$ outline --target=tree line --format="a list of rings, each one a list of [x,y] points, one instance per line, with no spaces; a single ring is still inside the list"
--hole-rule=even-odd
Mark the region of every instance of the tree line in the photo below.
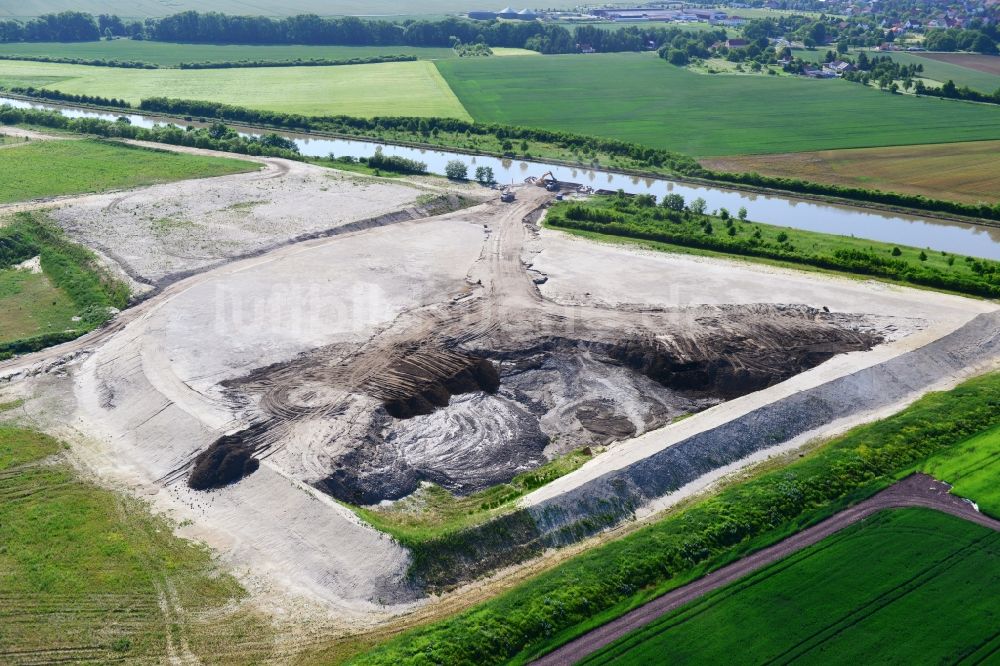
[[[92,118],[70,118],[57,112],[0,106],[0,125],[29,124],[66,130],[71,132],[109,138],[131,139],[259,156],[270,156],[301,160],[298,148],[293,141],[275,133],[268,133],[261,136],[242,136],[222,123],[216,123],[206,128],[181,128],[174,125],[157,125],[151,128],[133,126],[126,117],[111,121]]]
[[[455,44],[521,48],[547,53],[571,53],[579,51],[581,46],[601,52],[653,50],[663,43],[692,33],[675,28],[657,28],[629,26],[620,30],[606,30],[590,26],[571,28],[532,21],[509,22],[497,21],[475,21],[453,17],[440,20],[409,20],[401,22],[362,19],[354,17],[326,17],[303,15],[281,18],[257,16],[232,16],[216,12],[187,11],[162,18],[126,21],[115,15],[93,15],[80,12],[66,12],[46,15],[23,23],[12,20],[0,21],[0,42],[75,42],[126,37],[133,39],[180,43],[451,47]]]
[[[652,196],[634,197],[619,195],[599,198],[585,204],[577,203],[558,205],[549,210],[546,223],[556,227],[606,234],[740,255],[785,261],[856,274],[867,275],[978,296],[994,298],[1000,296],[1000,262],[965,257],[957,267],[955,257],[950,257],[946,268],[928,265],[926,252],[903,257],[899,248],[884,252],[846,247],[815,251],[805,241],[798,246],[788,232],[780,228],[746,223],[742,211],[738,221],[724,209],[713,215],[704,214],[704,201],[698,200],[680,208],[673,199],[665,199],[659,207]]]

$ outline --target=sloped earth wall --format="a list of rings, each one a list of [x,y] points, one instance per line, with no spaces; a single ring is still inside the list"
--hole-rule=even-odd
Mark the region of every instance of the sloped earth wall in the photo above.
[[[719,468],[793,439],[839,419],[890,407],[948,377],[955,376],[1000,358],[1000,313],[984,313],[947,336],[886,361],[789,396],[668,447],[623,468],[601,475],[557,496],[523,508],[507,516],[424,547],[411,570],[411,575],[430,590],[447,588],[539,554],[547,547],[565,546],[632,517],[636,510]]]

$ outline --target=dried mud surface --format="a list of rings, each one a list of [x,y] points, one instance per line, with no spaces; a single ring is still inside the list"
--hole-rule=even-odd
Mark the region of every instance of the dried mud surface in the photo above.
[[[76,198],[60,206],[51,215],[72,238],[96,249],[127,273],[138,292],[240,257],[340,228],[349,223],[368,219],[372,224],[422,217],[429,213],[414,210],[408,215],[403,209],[413,206],[421,190],[404,182],[378,181],[289,160],[265,159],[261,172],[173,183],[125,192]],[[398,213],[386,219],[377,219],[391,213]]]

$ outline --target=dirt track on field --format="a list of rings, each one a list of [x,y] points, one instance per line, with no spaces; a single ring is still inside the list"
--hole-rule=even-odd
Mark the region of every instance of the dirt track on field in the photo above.
[[[874,496],[780,542],[715,571],[698,580],[669,592],[578,638],[534,662],[535,666],[570,666],[627,634],[651,623],[666,614],[711,592],[824,539],[882,510],[917,507],[933,509],[967,520],[996,531],[1000,531],[1000,521],[981,514],[967,501],[950,494],[950,486],[918,472],[910,476]]]

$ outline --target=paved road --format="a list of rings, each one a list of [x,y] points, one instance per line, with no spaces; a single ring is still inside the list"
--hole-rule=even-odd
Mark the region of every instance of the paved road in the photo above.
[[[698,580],[670,592],[580,637],[534,662],[538,666],[570,666],[621,637],[698,598],[813,544],[873,514],[886,509],[913,507],[930,508],[965,519],[1000,532],[1000,522],[980,513],[968,502],[949,493],[950,486],[923,474],[914,474],[876,495],[778,543],[713,572]]]

